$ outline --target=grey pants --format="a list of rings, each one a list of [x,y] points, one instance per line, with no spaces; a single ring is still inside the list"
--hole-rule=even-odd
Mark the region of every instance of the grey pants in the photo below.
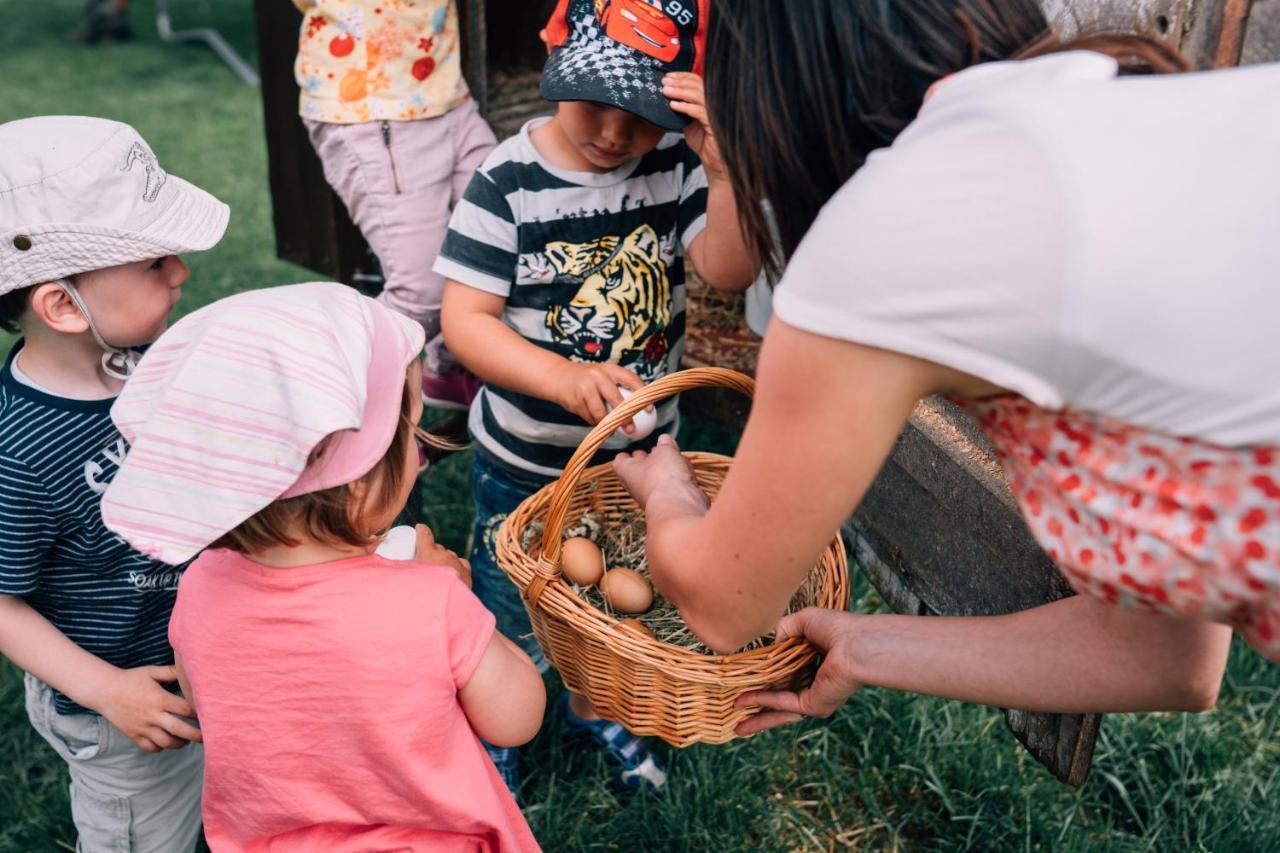
[[[126,735],[102,717],[89,714],[59,715],[54,708],[52,689],[28,673],[25,680],[27,712],[34,727],[67,764],[69,770],[71,809],[78,834],[77,851],[88,853],[183,853],[194,849],[200,832],[203,747],[192,743],[180,749],[148,753],[136,746]]]

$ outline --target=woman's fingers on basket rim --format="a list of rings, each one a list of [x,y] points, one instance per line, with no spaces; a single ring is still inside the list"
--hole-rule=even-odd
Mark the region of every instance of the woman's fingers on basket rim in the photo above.
[[[811,717],[827,718],[843,705],[853,691],[847,690],[833,677],[820,669],[812,685],[801,691],[758,691],[745,694],[734,703],[736,707],[759,706],[764,712],[780,712]]]
[[[788,712],[776,711],[764,711],[747,719],[738,725],[735,730],[739,736],[749,736],[766,730],[796,723],[805,719],[802,715]]]
[[[804,639],[825,652],[832,647],[843,632],[848,629],[848,620],[854,616],[844,611],[810,606],[785,616],[779,621],[776,631],[776,639],[780,641],[795,637]]]

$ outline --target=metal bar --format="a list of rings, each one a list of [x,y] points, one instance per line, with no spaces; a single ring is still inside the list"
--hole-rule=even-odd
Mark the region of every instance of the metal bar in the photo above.
[[[159,37],[163,42],[174,43],[203,42],[219,56],[243,82],[255,88],[260,86],[260,79],[258,74],[231,46],[217,31],[209,28],[175,31],[172,26],[168,0],[156,0],[156,24]]]

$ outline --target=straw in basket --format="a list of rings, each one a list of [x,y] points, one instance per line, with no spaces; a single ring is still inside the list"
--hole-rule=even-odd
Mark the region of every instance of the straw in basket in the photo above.
[[[708,655],[670,645],[619,625],[619,621],[584,600],[560,574],[559,561],[564,529],[589,513],[606,525],[643,523],[643,515],[607,464],[587,469],[587,464],[615,431],[642,410],[680,392],[701,387],[726,387],[751,397],[755,381],[738,372],[717,368],[698,368],[666,376],[631,396],[590,431],[558,480],[526,499],[504,522],[497,537],[498,562],[521,591],[538,643],[569,689],[586,696],[600,715],[619,722],[636,735],[656,736],[679,748],[695,743],[724,743],[736,737],[735,728],[753,712],[733,707],[736,699],[747,691],[766,689],[795,689],[810,682],[818,654],[810,644],[794,638],[730,655]],[[843,610],[848,600],[848,573],[844,546],[837,534],[824,552],[805,586],[813,595],[805,604]],[[731,459],[719,454],[687,453],[699,484],[714,501]]]

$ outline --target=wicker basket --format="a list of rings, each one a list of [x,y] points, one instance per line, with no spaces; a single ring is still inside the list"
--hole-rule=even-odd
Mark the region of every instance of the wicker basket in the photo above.
[[[736,737],[735,728],[752,712],[734,707],[735,700],[748,690],[797,688],[811,680],[817,654],[810,644],[793,639],[728,656],[707,655],[678,648],[621,627],[619,622],[581,598],[560,575],[558,565],[564,528],[590,511],[608,525],[638,514],[638,508],[607,464],[586,469],[587,463],[618,428],[643,409],[680,392],[699,387],[727,387],[751,396],[755,382],[741,373],[717,368],[702,368],[669,375],[633,395],[592,430],[569,462],[561,478],[525,500],[504,522],[497,537],[498,562],[521,590],[540,647],[571,690],[585,695],[602,716],[619,722],[636,735],[656,736],[679,748],[695,743],[724,743]],[[814,605],[844,610],[848,601],[848,573],[844,547],[838,534],[824,552],[809,585],[816,590]],[[727,471],[731,459],[717,454],[687,453],[701,487],[714,498]],[[541,533],[533,536],[526,552],[521,543],[536,521],[545,523]]]

